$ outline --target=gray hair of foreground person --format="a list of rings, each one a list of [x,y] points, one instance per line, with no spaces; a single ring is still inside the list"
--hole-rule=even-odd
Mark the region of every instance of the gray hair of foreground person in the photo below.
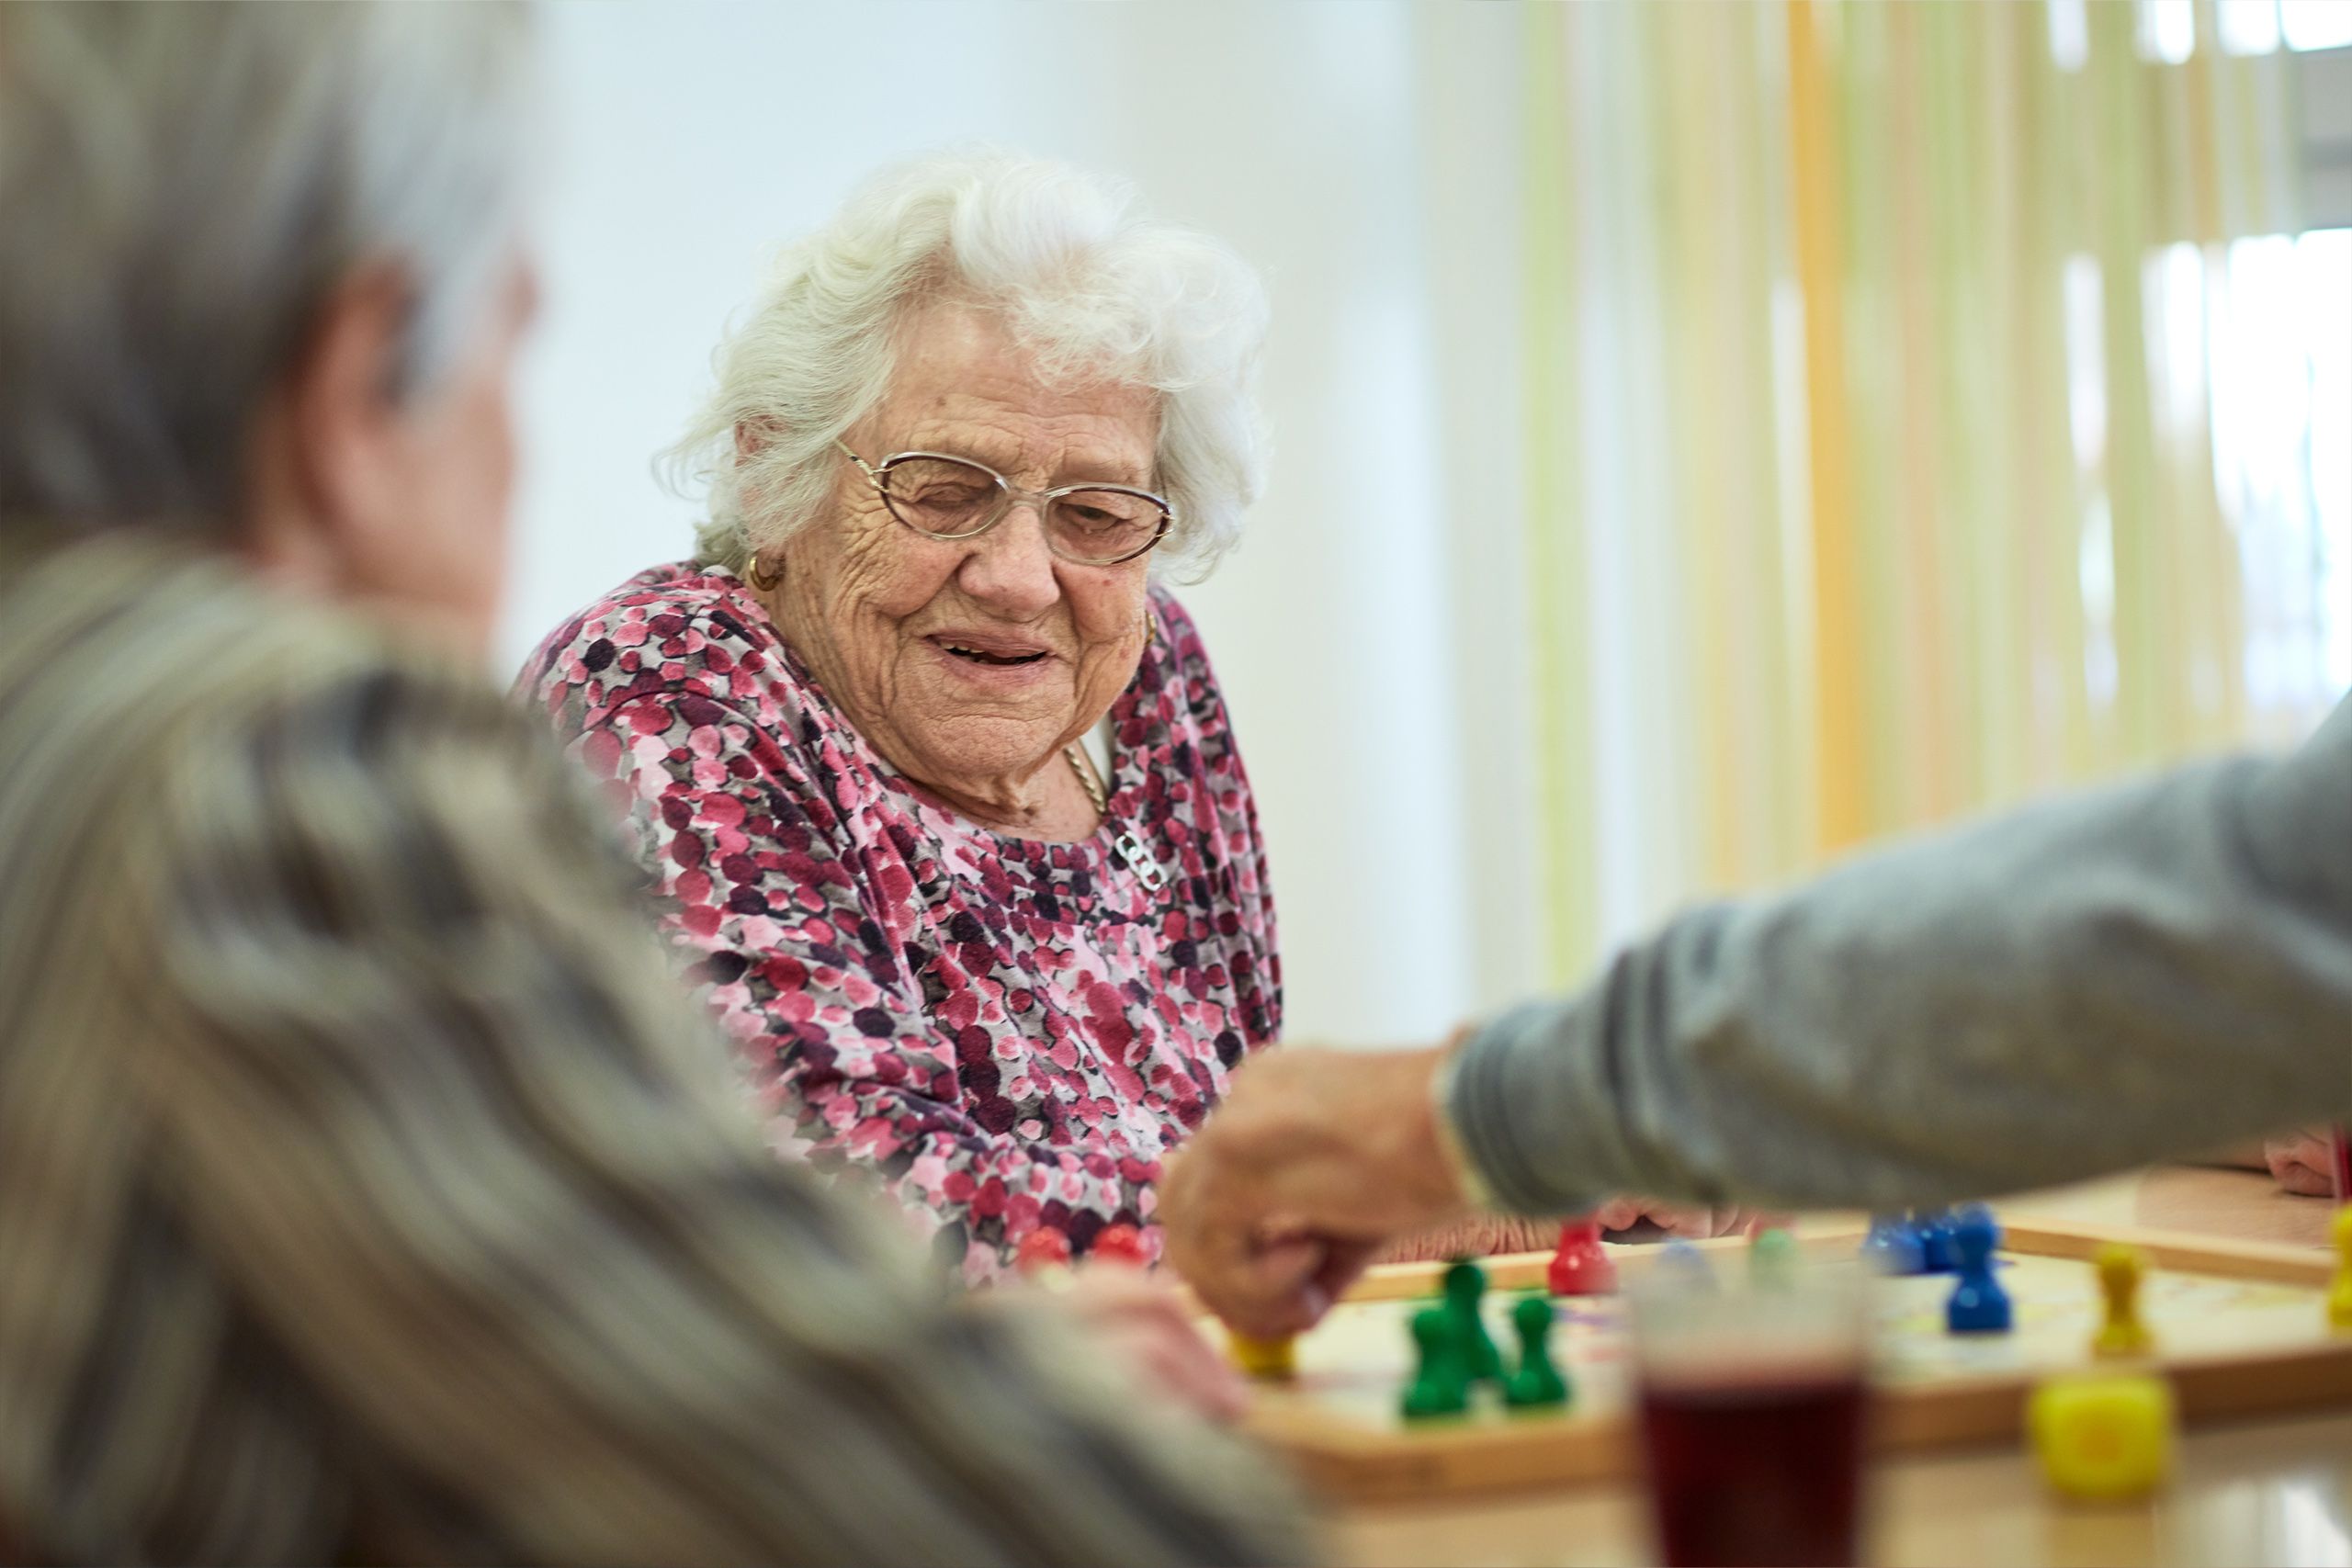
[[[88,529],[125,521],[220,520],[233,515],[249,429],[330,290],[356,270],[391,268],[412,300],[393,393],[419,394],[449,365],[487,304],[521,226],[535,152],[536,94],[526,12],[511,6],[265,5],[0,5],[0,516],[36,515]]]
[[[828,223],[781,253],[756,300],[714,355],[717,389],[666,460],[678,489],[707,485],[709,519],[697,539],[702,559],[742,572],[752,558],[823,515],[833,499],[840,437],[884,396],[893,369],[899,326],[914,308],[943,296],[1001,310],[1046,370],[1107,376],[1157,390],[1160,412],[1155,486],[1171,502],[1176,522],[1152,566],[1188,576],[1204,576],[1238,538],[1243,513],[1263,486],[1267,452],[1253,388],[1268,313],[1258,275],[1228,247],[1204,234],[1140,216],[1128,186],[1054,163],[978,147],[945,152],[885,169],[863,184]]]

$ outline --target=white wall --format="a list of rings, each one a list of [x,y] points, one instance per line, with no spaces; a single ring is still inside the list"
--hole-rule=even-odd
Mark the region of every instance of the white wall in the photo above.
[[[1532,971],[1510,750],[1520,731],[1510,665],[1516,406],[1508,324],[1516,288],[1507,102],[1517,23],[1506,7],[1417,8],[1404,4],[868,4],[851,6],[558,6],[543,11],[559,123],[558,168],[542,227],[548,309],[525,390],[527,455],[504,654],[512,664],[561,615],[637,568],[686,552],[692,505],[659,491],[647,468],[703,389],[709,350],[768,247],[821,220],[860,175],[888,157],[977,136],[1129,175],[1161,214],[1218,233],[1270,273],[1276,310],[1264,389],[1278,444],[1274,479],[1240,550],[1210,583],[1187,592],[1226,682],[1265,819],[1281,909],[1292,1039],[1424,1040],[1519,988]]]

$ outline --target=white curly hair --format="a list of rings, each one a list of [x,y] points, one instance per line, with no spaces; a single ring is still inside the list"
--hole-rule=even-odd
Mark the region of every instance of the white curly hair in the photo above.
[[[1046,374],[1102,374],[1156,390],[1160,412],[1155,486],[1170,498],[1176,523],[1153,560],[1154,571],[1203,577],[1238,539],[1243,513],[1261,490],[1268,451],[1253,389],[1268,311],[1259,276],[1228,247],[1204,234],[1140,216],[1131,187],[1064,165],[983,147],[933,154],[881,171],[862,185],[829,223],[781,253],[747,317],[727,333],[712,359],[718,385],[684,436],[662,456],[675,487],[707,487],[707,518],[697,533],[700,559],[744,572],[752,558],[821,516],[834,488],[837,440],[882,399],[892,373],[897,327],[911,308],[944,296],[968,298],[1001,310]],[[739,453],[738,429],[759,430],[763,438]]]

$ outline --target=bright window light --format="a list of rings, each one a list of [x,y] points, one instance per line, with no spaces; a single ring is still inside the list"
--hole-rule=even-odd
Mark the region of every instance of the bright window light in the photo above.
[[[2227,246],[2226,289],[2209,296],[2206,323],[2211,380],[2211,437],[2218,497],[2237,542],[2246,635],[2245,670],[2248,697],[2259,707],[2316,714],[2352,689],[2352,230],[2244,238]]]
[[[2087,16],[2085,0],[2050,0],[2047,11],[2052,58],[2058,68],[2070,72],[2081,70],[2086,62],[2088,47]]]
[[[2282,32],[2289,50],[2307,51],[2352,46],[2352,0],[2283,0],[2280,7]]]
[[[2274,52],[2280,48],[2281,34],[2277,0],[2219,0],[2218,27],[2220,46],[2224,52],[2233,55],[2255,55]]]
[[[2312,349],[2311,372],[2310,479],[2316,525],[2320,602],[2324,630],[2326,678],[2334,694],[2352,690],[2352,228],[2305,232],[2296,243],[2297,296],[2302,302],[2307,340]]]
[[[2138,51],[2143,58],[2177,64],[2188,61],[2194,51],[2196,32],[2192,0],[2139,0],[2136,29]]]

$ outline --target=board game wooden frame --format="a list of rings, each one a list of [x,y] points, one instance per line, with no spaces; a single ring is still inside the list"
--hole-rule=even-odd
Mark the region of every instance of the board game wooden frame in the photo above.
[[[1412,1501],[1472,1493],[1559,1487],[1628,1475],[1638,1461],[1625,1413],[1548,1419],[1542,1416],[1376,1430],[1318,1409],[1311,1401],[1272,1387],[1246,1416],[1243,1428],[1283,1455],[1311,1491],[1338,1502]],[[2352,1402],[2352,1334],[2313,1345],[2155,1359],[2171,1378],[2181,1417],[2187,1426]],[[2126,1242],[2142,1249],[2153,1269],[2325,1288],[2335,1273],[2335,1258],[2324,1250],[2121,1226],[2023,1221],[2005,1225],[2004,1252],[2087,1261],[2105,1242]],[[1990,1375],[1946,1384],[1882,1387],[1874,1397],[1871,1440],[1878,1449],[1915,1450],[2018,1438],[2034,1376]],[[1433,1293],[1442,1264],[1406,1264],[1377,1268],[1348,1293],[1348,1301],[1396,1300]],[[1543,1288],[1549,1253],[1530,1253],[1482,1260],[1491,1287],[1501,1292]],[[1807,1248],[1860,1241],[1861,1227],[1804,1231]],[[1720,1238],[1701,1247],[1726,1252],[1746,1247],[1738,1238]]]

